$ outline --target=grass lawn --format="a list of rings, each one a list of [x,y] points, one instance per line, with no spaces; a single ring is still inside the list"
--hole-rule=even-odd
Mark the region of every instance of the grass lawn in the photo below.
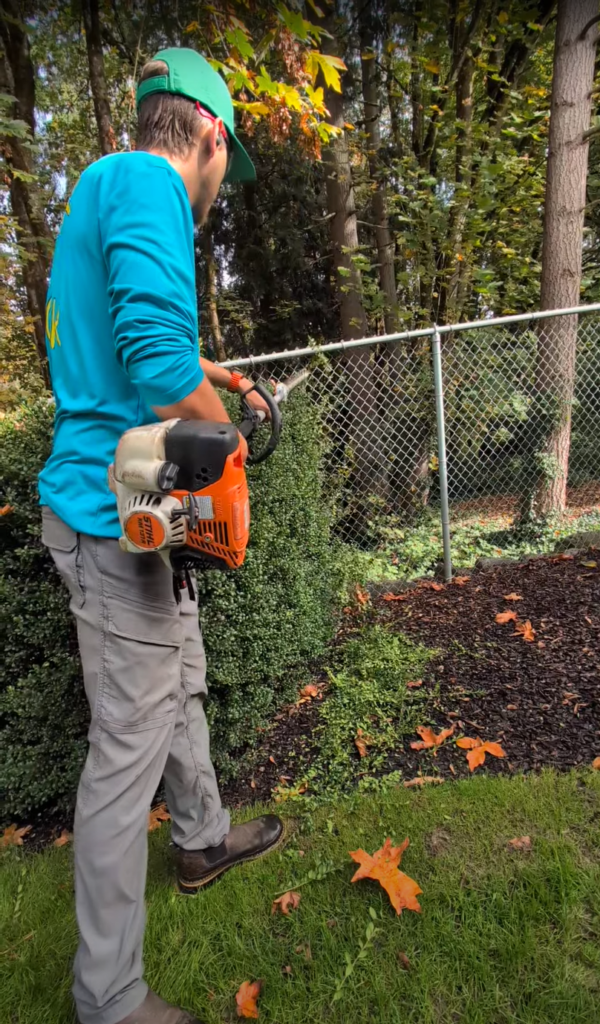
[[[286,803],[290,836],[285,850],[233,872],[196,898],[176,895],[170,874],[168,826],[150,836],[146,969],[149,982],[164,997],[195,1011],[206,1024],[235,1020],[235,993],[243,980],[264,980],[259,1019],[270,1024],[401,1022],[428,1024],[594,1024],[600,1020],[600,773],[506,779],[481,777],[420,791],[396,789],[356,797],[308,812]],[[66,1024],[75,1020],[69,996],[70,966],[76,943],[72,888],[72,850],[68,847],[34,855],[11,849],[0,859],[0,1021],[4,1024]],[[349,883],[355,867],[346,852],[361,847],[373,853],[388,835],[399,844],[407,835],[411,842],[401,867],[422,886],[422,914],[395,915],[383,890],[372,882]],[[287,888],[298,888],[302,897],[299,909],[288,918],[271,915],[271,900]],[[530,835],[531,853],[509,850],[509,839]],[[356,964],[334,1002],[336,987],[349,961]],[[362,958],[356,959],[370,923],[375,927]],[[403,968],[399,954],[409,957],[410,969]]]

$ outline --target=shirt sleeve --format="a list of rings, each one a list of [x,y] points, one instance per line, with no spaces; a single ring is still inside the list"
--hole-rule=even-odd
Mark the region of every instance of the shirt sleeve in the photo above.
[[[179,186],[168,167],[135,161],[136,166],[106,176],[99,209],[101,242],[108,273],[109,308],[112,321],[117,359],[148,406],[164,406],[180,401],[193,391],[203,379],[199,356],[192,218],[183,183]]]

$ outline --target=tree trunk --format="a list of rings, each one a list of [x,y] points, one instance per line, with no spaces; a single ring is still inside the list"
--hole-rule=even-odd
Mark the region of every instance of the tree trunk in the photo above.
[[[544,225],[541,291],[541,309],[573,307],[579,304],[582,266],[582,248],[589,144],[584,135],[589,127],[596,52],[598,0],[559,0],[555,47]],[[535,513],[542,515],[565,509],[568,473],[578,320],[573,316],[542,321],[538,336],[537,388],[540,420],[547,428],[541,451],[537,453],[541,471],[534,502]]]
[[[365,123],[369,171],[373,190],[372,197],[372,212],[375,229],[380,287],[384,297],[384,322],[387,335],[398,331],[397,298],[394,259],[395,248],[388,219],[385,181],[380,163],[380,84],[378,80],[376,56],[376,41],[372,23],[373,11],[368,5],[362,7],[360,30],[362,77]]]
[[[40,363],[40,370],[45,382],[49,386],[48,366],[45,341],[45,304],[50,265],[50,256],[53,239],[42,211],[38,208],[35,191],[30,185],[34,170],[31,154],[31,144],[35,130],[34,110],[35,106],[35,79],[28,38],[18,5],[14,0],[2,0],[0,11],[0,37],[2,44],[0,55],[0,91],[15,98],[10,114],[13,119],[25,122],[31,135],[31,140],[23,140],[11,135],[1,138],[9,174],[9,191],[12,211],[18,226],[20,244],[24,252],[22,263],[22,275],[27,298],[27,305],[33,324],[36,349]]]
[[[205,280],[206,284],[205,295],[205,305],[212,343],[213,352],[218,362],[223,362],[227,358],[219,320],[217,301],[217,277],[216,266],[213,249],[213,239],[212,228],[209,221],[202,230],[202,244],[204,259]]]
[[[328,122],[342,131],[322,152],[325,166],[330,238],[333,252],[336,297],[339,305],[341,330],[344,341],[368,336],[368,324],[362,296],[362,279],[360,270],[353,259],[359,251],[358,229],[348,140],[344,127],[344,96],[330,88],[325,88],[325,103],[329,112]],[[382,447],[382,425],[379,412],[373,348],[349,351],[345,358],[345,400],[342,415],[347,431],[348,447],[352,453],[353,469],[354,517],[349,529],[361,532],[365,526],[367,516],[365,499],[385,493],[386,483]],[[329,19],[328,29],[334,34],[336,26],[333,19]]]
[[[99,9],[99,0],[82,0],[82,10],[85,32],[89,67],[90,81],[92,93],[100,147],[103,156],[116,151],[116,141],[111,119],[111,112],[105,75]]]

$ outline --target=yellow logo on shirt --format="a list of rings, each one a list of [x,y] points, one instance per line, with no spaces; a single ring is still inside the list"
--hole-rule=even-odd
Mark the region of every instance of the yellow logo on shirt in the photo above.
[[[58,334],[59,318],[60,314],[56,307],[56,299],[49,299],[46,304],[46,327],[45,331],[47,341],[51,349],[54,349],[55,345],[61,346],[59,332]]]

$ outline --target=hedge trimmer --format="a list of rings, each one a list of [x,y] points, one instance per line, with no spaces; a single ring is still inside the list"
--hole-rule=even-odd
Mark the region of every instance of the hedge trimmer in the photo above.
[[[306,370],[274,386],[274,393],[261,383],[255,383],[253,387],[269,407],[269,435],[265,444],[256,451],[250,442],[258,427],[266,423],[265,413],[252,409],[247,400],[248,391],[241,399],[242,415],[240,424],[174,419],[129,429],[121,436],[109,474],[109,485],[116,495],[122,534],[119,543],[123,550],[139,553],[157,552],[179,577],[195,568],[238,568],[243,563],[249,538],[250,514],[248,487],[241,449],[240,434],[249,442],[248,464],[255,465],[270,457],[279,443],[282,422],[280,407],[292,390],[308,378],[310,371]]]

